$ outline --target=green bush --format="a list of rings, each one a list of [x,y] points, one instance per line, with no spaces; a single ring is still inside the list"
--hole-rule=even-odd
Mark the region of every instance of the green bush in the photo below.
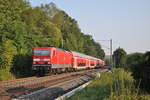
[[[145,54],[139,53],[135,53],[128,55],[127,60],[127,64],[128,68],[127,69],[133,73],[133,75],[132,73],[134,79],[137,81],[137,85],[139,85],[140,82],[140,89],[141,89],[145,92],[146,92],[150,93],[150,84],[149,86],[150,82],[150,77],[149,79],[150,73],[150,52],[146,52]]]
[[[14,79],[15,77],[14,76],[10,71],[13,66],[13,58],[17,53],[16,47],[13,45],[13,41],[11,40],[6,40],[2,45],[1,49],[0,50],[0,55],[1,53],[0,58],[1,58],[0,61],[0,81],[5,80]]]
[[[0,72],[0,81],[7,80],[11,80],[15,79],[15,77],[10,71],[10,69],[1,69]]]

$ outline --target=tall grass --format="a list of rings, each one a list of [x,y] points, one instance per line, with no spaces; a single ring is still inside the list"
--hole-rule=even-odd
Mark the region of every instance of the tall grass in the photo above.
[[[0,81],[8,80],[12,80],[16,78],[15,77],[9,70],[10,69],[0,69]]]
[[[103,73],[100,78],[97,77],[93,82],[84,89],[76,93],[76,94],[66,100],[150,100],[150,95],[139,95],[138,90],[139,92],[139,90],[135,88],[134,83],[134,79],[132,77],[130,72],[127,72],[122,69],[113,69],[113,73]]]

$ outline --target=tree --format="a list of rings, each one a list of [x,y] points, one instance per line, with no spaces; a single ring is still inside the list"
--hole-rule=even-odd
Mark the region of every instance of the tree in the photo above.
[[[126,65],[127,63],[126,69],[129,71],[137,71],[134,69],[134,65],[140,62],[143,57],[144,54],[142,53],[131,53],[133,54],[128,54],[127,56]]]
[[[95,45],[95,49],[97,52],[96,56],[95,57],[99,58],[104,59],[105,55],[104,50],[102,49],[100,44],[95,42],[94,45]]]
[[[139,54],[135,53],[137,54],[132,54],[132,57],[129,58],[134,58],[134,60],[132,60],[131,64],[132,68],[131,66],[131,70],[133,73],[134,79],[136,79],[137,83],[138,86],[140,82],[140,86],[142,90],[143,89],[145,91],[150,92],[150,86],[147,84],[150,84],[150,77],[149,79],[150,73],[150,52],[146,52],[145,54],[141,54],[137,53]]]
[[[42,9],[38,7],[36,8],[31,8],[25,11],[22,16],[23,21],[27,24],[27,29],[30,36],[32,34],[31,38],[32,37],[34,37],[34,41],[35,43],[33,44],[40,46],[48,46],[52,45],[58,47],[60,45],[60,41],[62,37],[61,31],[51,22],[49,18],[47,13],[42,10]]]
[[[113,58],[115,66],[116,67],[118,68],[119,67],[125,68],[126,66],[126,57],[127,55],[124,49],[119,47],[119,48],[115,50],[113,54]]]
[[[24,10],[28,9],[29,5],[25,0],[0,0],[0,55],[0,71],[3,72],[3,76],[5,76],[11,78],[12,72],[11,74],[11,69],[13,66],[14,56],[20,51],[23,46],[24,41],[23,40],[24,35],[26,32],[25,26],[21,19],[21,15]],[[2,78],[4,77],[0,76],[2,80],[4,79]],[[8,79],[7,77],[6,79]]]

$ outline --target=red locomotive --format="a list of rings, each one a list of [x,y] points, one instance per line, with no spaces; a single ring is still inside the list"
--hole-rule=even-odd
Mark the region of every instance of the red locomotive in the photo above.
[[[48,72],[53,73],[58,73],[66,71],[74,71],[82,69],[95,68],[102,67],[106,64],[105,63],[103,60],[96,58],[80,53],[72,51],[68,51],[66,50],[53,47],[40,47],[38,48],[33,48],[33,53],[32,60],[33,58],[32,66],[32,70],[37,71],[35,72],[41,75],[42,75]]]

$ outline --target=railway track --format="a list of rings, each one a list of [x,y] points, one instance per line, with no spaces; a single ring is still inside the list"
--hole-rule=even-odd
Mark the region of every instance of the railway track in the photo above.
[[[80,78],[81,76],[85,76],[85,75],[92,79],[93,77],[90,75],[101,71],[101,69],[92,69],[90,70],[86,70],[77,72],[67,73],[60,74],[48,76],[42,77],[32,77],[20,79],[16,79],[16,80],[0,82],[0,100],[12,100],[10,99],[14,98],[24,95],[29,94],[36,91],[47,88],[51,86],[55,86],[54,85],[69,81],[71,81],[71,80]]]

